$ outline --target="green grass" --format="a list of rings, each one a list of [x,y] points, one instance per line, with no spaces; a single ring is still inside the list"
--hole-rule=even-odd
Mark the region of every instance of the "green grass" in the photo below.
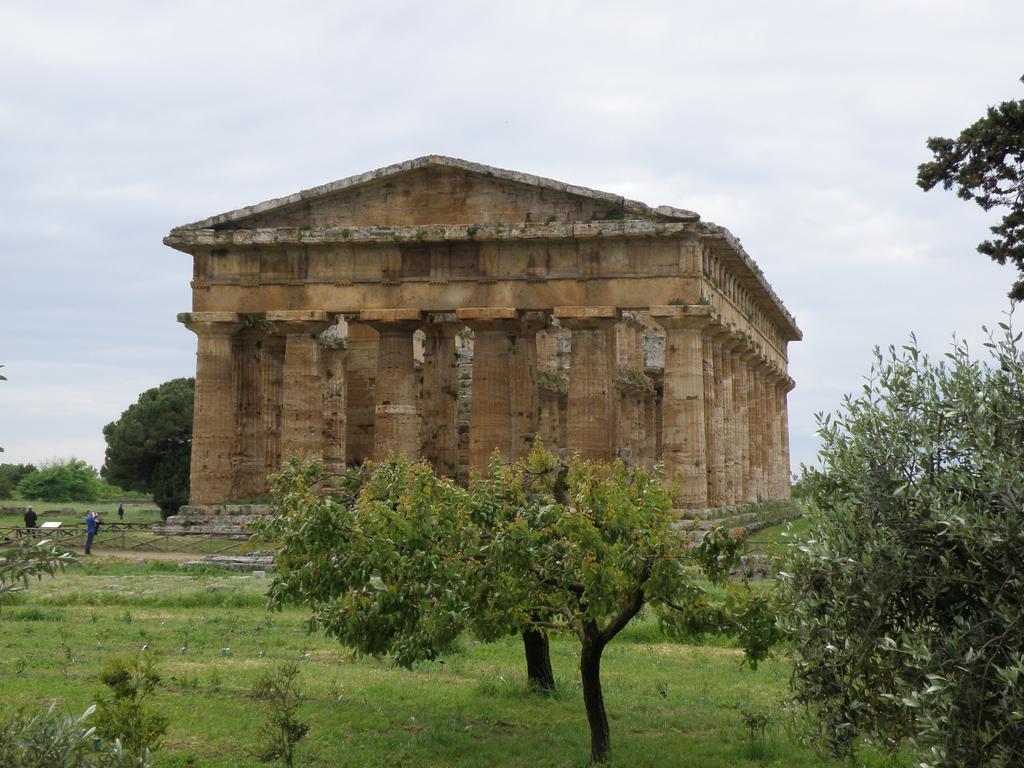
[[[0,508],[7,507],[23,508],[31,505],[39,517],[39,523],[50,521],[60,521],[66,524],[72,522],[83,523],[86,510],[91,509],[100,513],[102,518],[108,522],[118,522],[117,511],[120,502],[52,502],[18,499],[0,499]],[[124,522],[154,522],[160,520],[159,508],[151,502],[133,502],[125,503],[125,513]],[[21,513],[0,513],[0,527],[20,526],[25,524]],[[63,512],[66,508],[72,512]]]
[[[171,719],[166,746],[155,755],[155,766],[245,767],[259,765],[252,752],[267,709],[249,693],[257,678],[284,660],[299,660],[306,701],[300,713],[313,727],[299,749],[299,766],[585,766],[590,745],[577,673],[577,642],[565,636],[553,640],[551,652],[559,689],[551,698],[530,693],[525,686],[521,645],[516,638],[488,645],[464,639],[460,654],[410,670],[397,669],[387,661],[362,658],[321,635],[306,633],[305,614],[297,608],[271,614],[263,608],[268,579],[207,569],[202,573],[184,572],[165,562],[137,563],[97,558],[54,578],[35,583],[13,603],[0,607],[0,685],[4,712],[23,706],[36,711],[53,701],[78,712],[102,689],[97,676],[109,656],[138,653],[144,645],[157,655],[164,682],[153,703]],[[718,638],[704,638],[705,645],[680,644],[665,638],[652,618],[635,621],[606,649],[602,671],[613,742],[613,766],[830,766],[797,740],[800,721],[786,704],[789,669],[784,658],[769,659],[757,672],[741,665],[741,653]],[[768,715],[765,737],[752,737],[743,712]],[[870,753],[858,765],[893,765]]]

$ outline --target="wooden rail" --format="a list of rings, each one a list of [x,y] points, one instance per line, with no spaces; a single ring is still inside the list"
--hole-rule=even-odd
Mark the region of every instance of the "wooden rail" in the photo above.
[[[227,534],[170,534],[156,533],[154,523],[111,523],[103,522],[92,543],[93,549],[115,549],[125,551],[177,552],[203,554],[221,554],[240,551],[247,541],[232,538]],[[46,539],[58,545],[83,547],[86,539],[86,525],[79,523],[73,523],[54,528],[28,528],[21,526],[0,527],[0,545],[19,544]]]

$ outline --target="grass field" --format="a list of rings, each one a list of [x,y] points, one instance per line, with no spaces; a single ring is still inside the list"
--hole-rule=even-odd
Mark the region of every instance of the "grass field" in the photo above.
[[[460,654],[407,672],[383,660],[360,658],[323,636],[306,634],[302,610],[268,613],[263,606],[267,578],[216,571],[185,574],[169,563],[130,563],[100,556],[53,579],[36,582],[12,604],[0,607],[0,688],[4,712],[20,707],[38,710],[52,701],[81,712],[101,689],[97,676],[108,657],[138,653],[144,645],[157,655],[164,682],[153,703],[171,719],[166,745],[155,756],[155,766],[258,766],[253,751],[267,708],[249,693],[257,677],[286,660],[298,660],[307,698],[301,713],[313,726],[299,750],[299,766],[584,766],[590,746],[577,671],[576,643],[569,637],[552,641],[552,657],[560,689],[547,699],[526,691],[521,648],[516,638],[487,646],[465,639]],[[613,741],[613,766],[818,766],[831,764],[798,743],[799,719],[785,704],[788,668],[784,658],[771,659],[755,672],[741,665],[741,653],[716,637],[699,644],[669,642],[650,617],[631,625],[606,651],[602,670]],[[744,714],[767,716],[764,735],[750,732]],[[868,753],[859,766],[898,765]]]
[[[118,521],[117,512],[119,502],[51,502],[17,499],[0,499],[0,508],[23,508],[31,505],[39,517],[39,523],[50,521],[60,521],[66,524],[72,522],[79,523],[83,522],[86,510],[91,509],[100,513],[102,518],[109,522]],[[158,507],[151,502],[125,502],[125,513],[124,522],[153,522],[161,520]],[[21,513],[8,513],[0,512],[0,527],[21,526],[25,523]]]

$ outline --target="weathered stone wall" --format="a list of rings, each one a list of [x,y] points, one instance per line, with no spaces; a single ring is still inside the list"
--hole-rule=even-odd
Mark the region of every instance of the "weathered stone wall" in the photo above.
[[[192,499],[197,504],[259,496],[266,491],[265,476],[291,455],[321,456],[332,469],[392,454],[429,459],[437,471],[465,480],[472,471],[483,471],[496,448],[507,461],[526,454],[538,434],[554,451],[648,466],[662,461],[677,504],[687,507],[719,506],[788,495],[787,343],[800,337],[799,330],[754,263],[728,231],[700,221],[693,212],[647,206],[618,196],[446,158],[425,158],[177,228],[164,241],[194,257],[193,311],[180,318],[199,335]]]

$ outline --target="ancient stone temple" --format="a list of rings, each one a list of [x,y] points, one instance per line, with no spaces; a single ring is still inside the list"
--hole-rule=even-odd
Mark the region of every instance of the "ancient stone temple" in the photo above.
[[[426,458],[442,473],[461,479],[485,468],[494,449],[510,461],[527,453],[537,436],[563,454],[649,465],[662,461],[678,507],[714,507],[788,496],[789,472],[787,344],[802,337],[798,326],[735,237],[689,211],[665,206],[654,208],[621,196],[445,157],[426,156],[172,229],[164,242],[194,258],[193,310],[178,317],[198,337],[191,504],[210,504],[265,495],[268,477],[288,456],[318,456],[334,469],[391,454]]]

